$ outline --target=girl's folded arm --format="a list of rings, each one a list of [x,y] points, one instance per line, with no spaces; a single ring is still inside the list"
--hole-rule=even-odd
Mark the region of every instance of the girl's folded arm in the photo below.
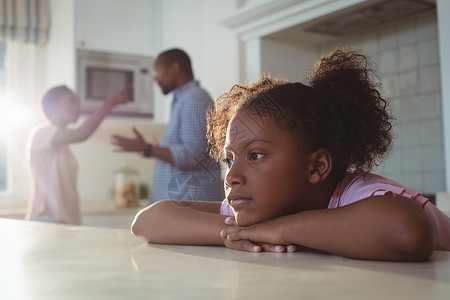
[[[429,221],[422,208],[414,201],[404,197],[382,196],[373,196],[343,207],[333,209],[305,211],[294,215],[286,216],[286,223],[282,232],[284,244],[298,244],[308,247],[344,256],[363,259],[413,261],[422,261],[428,259],[434,248],[434,234]]]
[[[226,216],[219,214],[221,202],[183,201],[164,200],[155,203],[141,210],[136,216],[131,226],[131,230],[134,235],[139,236],[151,243],[170,244],[203,245],[224,245],[219,233],[225,226],[224,221]]]

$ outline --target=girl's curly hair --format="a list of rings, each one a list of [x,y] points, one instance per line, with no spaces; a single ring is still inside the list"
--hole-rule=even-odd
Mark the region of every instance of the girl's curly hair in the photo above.
[[[273,79],[267,74],[255,83],[234,86],[218,98],[214,108],[207,113],[207,135],[211,148],[211,155],[219,159],[222,155],[228,125],[231,119],[239,110],[246,109],[265,117],[273,118],[280,129],[291,134],[299,145],[305,145],[312,151],[322,148],[328,149],[333,161],[333,174],[340,178],[350,171],[369,172],[390,149],[392,140],[391,132],[392,126],[387,102],[378,91],[380,84],[374,80],[377,76],[370,59],[363,53],[355,49],[336,49],[328,56],[321,58],[316,64],[314,70],[309,77],[310,86],[279,79]]]

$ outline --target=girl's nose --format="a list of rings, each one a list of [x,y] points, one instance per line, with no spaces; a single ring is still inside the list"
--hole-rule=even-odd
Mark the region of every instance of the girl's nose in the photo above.
[[[235,161],[232,166],[228,169],[225,177],[225,181],[226,185],[230,187],[238,185],[242,185],[246,183],[245,177],[243,173],[241,168],[239,166]]]

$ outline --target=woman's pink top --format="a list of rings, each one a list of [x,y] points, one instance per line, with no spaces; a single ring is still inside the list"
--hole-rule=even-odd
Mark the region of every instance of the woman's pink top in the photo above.
[[[436,241],[435,250],[443,250],[450,251],[450,218],[441,211],[426,198],[419,193],[410,189],[406,188],[400,184],[390,179],[374,174],[369,173],[364,176],[361,174],[352,174],[345,176],[343,180],[339,182],[329,202],[328,209],[345,206],[358,201],[372,196],[389,195],[406,197],[416,201],[424,210],[432,225],[435,235]],[[225,199],[222,203],[220,213],[224,215],[235,215]]]

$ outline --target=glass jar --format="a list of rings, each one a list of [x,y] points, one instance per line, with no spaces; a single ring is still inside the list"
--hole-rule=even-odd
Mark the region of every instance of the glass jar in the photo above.
[[[127,166],[120,169],[115,172],[115,180],[116,178],[115,190],[116,206],[120,208],[133,207],[138,206],[138,202],[140,198],[139,192],[140,190],[139,171],[136,170],[128,166]]]

